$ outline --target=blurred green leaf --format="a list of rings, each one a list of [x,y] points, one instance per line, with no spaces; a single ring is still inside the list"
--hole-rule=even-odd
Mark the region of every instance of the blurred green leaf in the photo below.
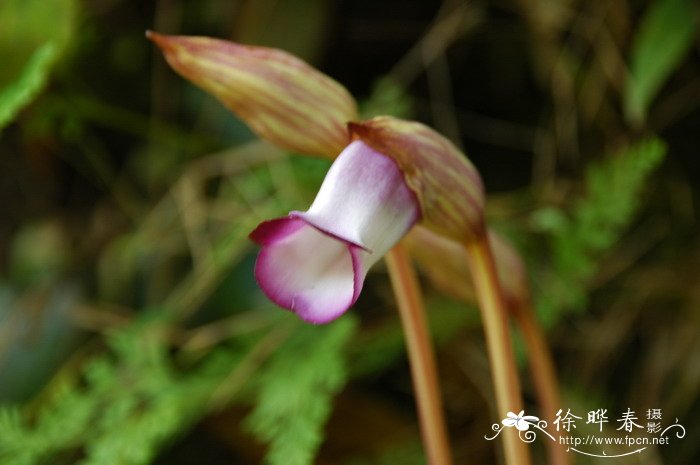
[[[75,0],[3,0],[0,5],[0,53],[3,63],[0,69],[0,129],[14,118],[18,111],[29,103],[43,87],[52,68],[64,50],[73,32],[77,8]]]
[[[43,86],[56,54],[56,48],[51,41],[38,49],[33,54],[23,70],[16,80],[3,88],[0,92],[0,129],[7,124],[14,118],[18,111],[30,102]]]
[[[648,9],[633,40],[631,53],[630,74],[627,81],[624,96],[625,113],[628,120],[637,125],[643,122],[651,102],[665,81],[680,63],[691,47],[697,24],[696,5],[693,0],[657,0]]]

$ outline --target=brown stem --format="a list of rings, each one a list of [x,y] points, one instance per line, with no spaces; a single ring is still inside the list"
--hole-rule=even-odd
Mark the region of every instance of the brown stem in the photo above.
[[[555,368],[550,352],[547,346],[545,336],[537,321],[529,299],[525,299],[510,306],[524,340],[528,354],[529,365],[541,413],[545,418],[553,418],[561,404]],[[546,441],[547,452],[550,465],[568,465],[572,462],[571,457],[562,446],[555,442]]]
[[[508,412],[519,413],[523,408],[519,379],[511,342],[507,311],[487,235],[483,234],[465,244],[483,323],[495,391],[498,414],[504,415]],[[515,432],[506,430],[503,436],[506,465],[527,465],[531,463],[528,449]]]
[[[399,243],[386,255],[386,261],[401,320],[404,333],[417,405],[422,437],[429,465],[452,465],[452,460],[443,412],[434,353],[426,322],[422,296],[416,274],[404,248]]]

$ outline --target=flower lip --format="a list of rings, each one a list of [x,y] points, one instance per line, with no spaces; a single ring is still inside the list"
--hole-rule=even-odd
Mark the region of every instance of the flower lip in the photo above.
[[[326,235],[372,254],[372,250],[365,245],[349,239],[339,234],[322,227],[317,224],[304,212],[296,211],[292,211],[285,217],[265,221],[256,227],[256,229],[249,233],[249,237],[252,241],[261,246],[268,245],[270,241],[274,241],[273,236],[280,233],[276,229],[276,222],[287,219],[299,219]],[[294,232],[302,226],[297,223],[289,223],[289,233]]]
[[[278,239],[280,235],[286,235],[294,232],[304,225],[294,222],[285,222],[285,218],[275,218],[277,219],[267,220],[258,225],[249,235],[250,239],[257,244],[263,246],[272,245]],[[280,229],[281,226],[284,229]]]
[[[298,217],[291,215],[262,223],[250,234],[250,238],[263,246],[256,261],[255,276],[258,285],[270,300],[281,307],[295,312],[301,319],[314,324],[322,324],[334,320],[347,310],[358,298],[362,287],[365,270],[363,268],[361,255],[363,251],[356,245],[318,229],[313,225]]]

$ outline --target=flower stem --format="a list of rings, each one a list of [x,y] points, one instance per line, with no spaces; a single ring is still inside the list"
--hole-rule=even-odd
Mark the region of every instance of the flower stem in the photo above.
[[[434,352],[427,326],[420,287],[413,267],[407,254],[402,245],[398,244],[385,256],[393,289],[396,298],[405,338],[417,405],[422,437],[429,465],[452,465],[452,460],[442,406]]]
[[[511,342],[507,310],[503,297],[487,235],[485,233],[465,243],[484,328],[496,398],[498,414],[504,415],[508,412],[519,413],[523,408],[519,380]],[[504,437],[505,464],[510,465],[527,465],[531,463],[528,447],[520,440],[517,434],[507,431]]]
[[[526,298],[511,307],[512,313],[517,323],[524,340],[528,353],[530,369],[540,409],[541,414],[547,418],[554,418],[556,412],[560,405],[560,398],[555,368],[550,352],[545,341],[545,336],[540,326],[537,322],[530,299]],[[565,448],[555,442],[546,441],[547,452],[550,465],[567,465],[571,463],[570,457]]]

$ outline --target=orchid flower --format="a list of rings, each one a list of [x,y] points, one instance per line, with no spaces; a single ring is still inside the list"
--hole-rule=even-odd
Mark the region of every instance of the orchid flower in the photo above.
[[[251,238],[262,246],[255,271],[259,285],[271,300],[312,323],[325,323],[343,314],[358,298],[367,270],[419,221],[428,231],[463,244],[469,258],[481,309],[494,376],[498,409],[520,410],[521,402],[518,376],[509,339],[507,317],[489,243],[484,218],[484,192],[480,176],[472,164],[449,140],[422,124],[384,116],[358,122],[356,102],[343,86],[295,57],[276,49],[245,46],[207,37],[167,36],[148,32],[174,70],[214,96],[250,126],[261,137],[295,153],[336,158],[314,202],[306,212],[292,212],[286,217],[264,222],[251,233]],[[410,266],[397,248],[388,261],[395,264],[392,280],[402,284],[395,286],[399,311],[405,324],[409,354],[428,454],[432,463],[450,463],[444,422],[440,415],[435,369],[417,288]],[[505,438],[506,463],[528,465],[528,451],[512,438]]]
[[[344,87],[299,59],[279,50],[247,46],[205,37],[167,36],[148,32],[149,37],[164,51],[166,59],[175,70],[218,98],[263,138],[294,152],[336,158],[310,208],[304,212],[295,211],[284,217],[263,222],[249,236],[261,246],[255,269],[256,279],[264,293],[279,306],[294,311],[303,320],[314,323],[326,323],[338,317],[357,301],[368,270],[419,221],[435,232],[448,237],[463,239],[481,234],[483,230],[483,186],[476,170],[467,159],[451,142],[423,124],[386,117],[358,122],[356,102]]]
[[[288,217],[263,222],[249,236],[262,247],[256,263],[255,276],[264,293],[278,305],[296,312],[302,319],[314,323],[324,323],[337,318],[358,299],[367,270],[386,253],[420,218],[419,206],[412,191],[407,187],[402,174],[393,160],[358,140],[348,145],[337,158],[325,178],[318,194],[307,212],[291,212]]]

